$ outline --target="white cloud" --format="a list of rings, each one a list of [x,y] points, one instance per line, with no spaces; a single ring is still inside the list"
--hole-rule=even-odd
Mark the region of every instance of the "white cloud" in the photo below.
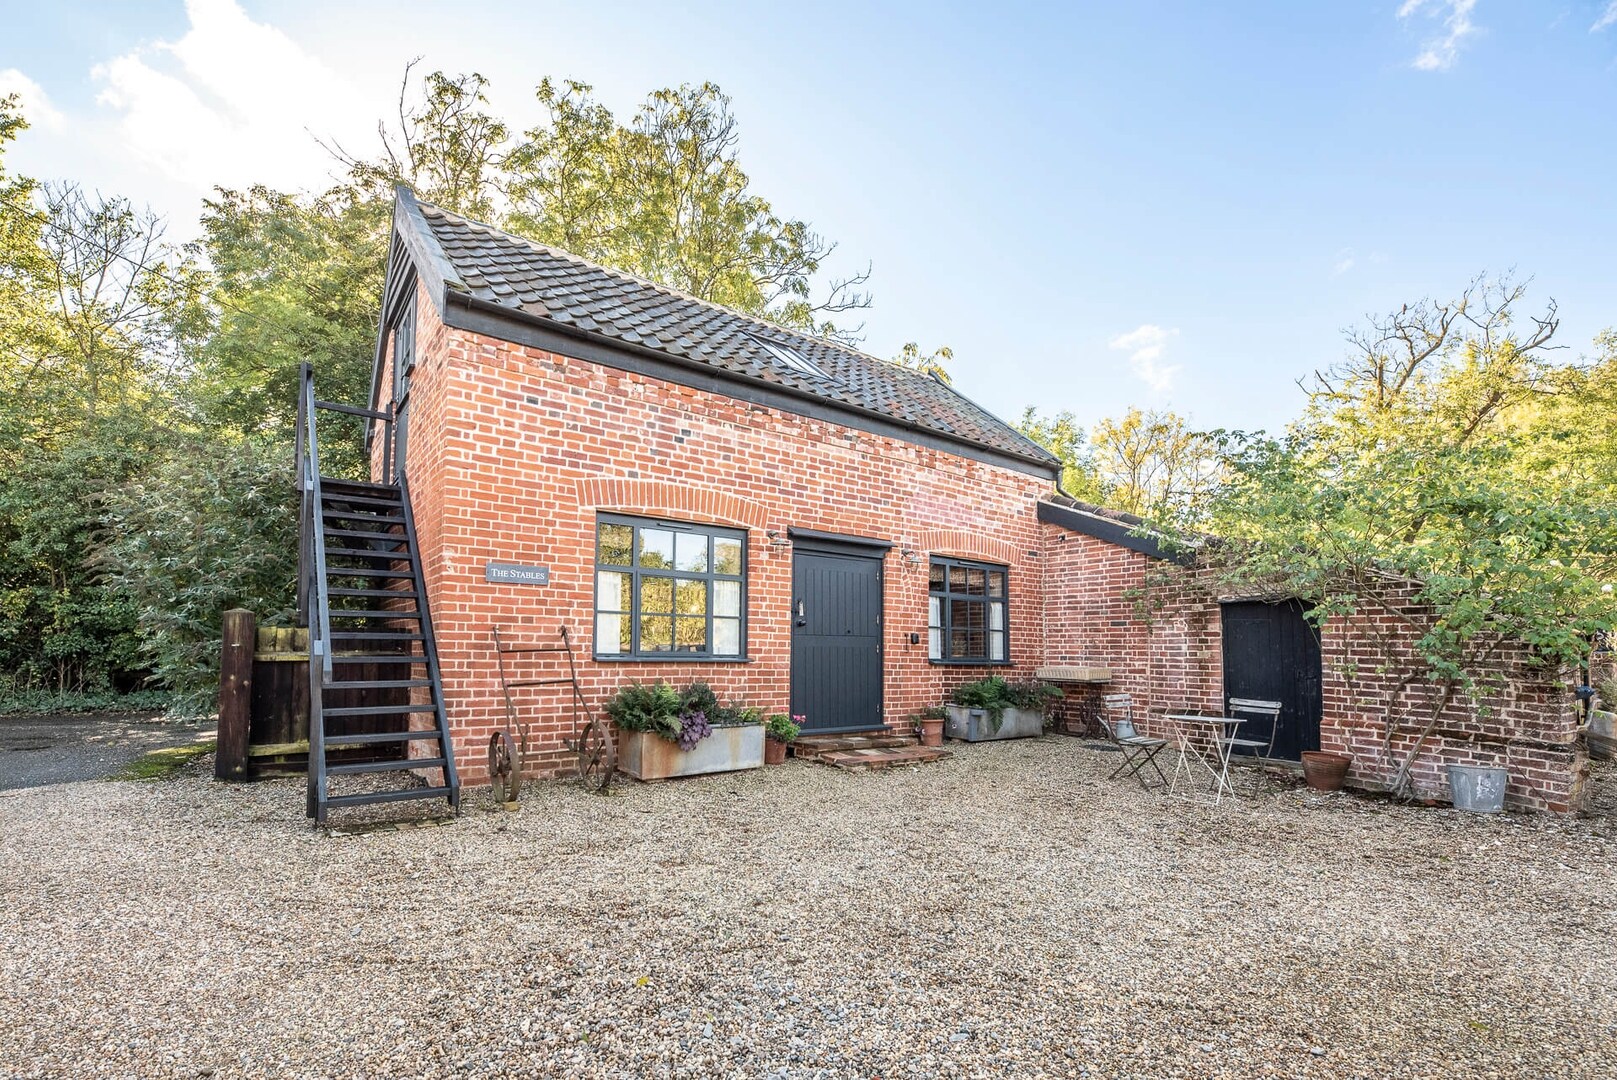
[[[20,102],[23,116],[31,124],[45,129],[58,130],[64,125],[63,115],[52,105],[42,87],[17,68],[0,69],[0,100],[15,93]]]
[[[198,188],[260,181],[274,185],[301,186],[330,170],[330,160],[310,131],[324,138],[359,139],[372,128],[375,119],[357,104],[362,99],[343,79],[275,27],[252,21],[233,0],[186,0],[190,28],[179,40],[142,47],[96,67],[91,74],[104,85],[97,102],[118,114],[117,128],[131,152],[161,172]]]
[[[1591,33],[1598,32],[1617,24],[1617,0],[1610,1],[1590,29]]]
[[[1466,41],[1478,33],[1479,29],[1471,19],[1477,0],[1405,0],[1396,13],[1399,20],[1408,20],[1419,16],[1430,22],[1441,19],[1441,29],[1437,35],[1427,40],[1413,62],[1415,69],[1426,71],[1447,71],[1454,66]]]
[[[1151,324],[1143,324],[1134,330],[1114,336],[1108,343],[1110,349],[1129,352],[1128,362],[1133,372],[1155,392],[1161,393],[1171,389],[1176,376],[1181,369],[1182,365],[1165,365],[1160,363],[1169,340],[1178,334],[1178,329],[1167,329]]]
[[[1346,273],[1356,265],[1356,256],[1353,248],[1343,248],[1336,254],[1332,270],[1332,276],[1339,276]]]

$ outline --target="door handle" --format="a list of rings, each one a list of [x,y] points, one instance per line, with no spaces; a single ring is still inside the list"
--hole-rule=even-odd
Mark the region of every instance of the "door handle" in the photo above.
[[[805,605],[803,599],[798,599],[795,606],[795,625],[801,627],[807,625]]]

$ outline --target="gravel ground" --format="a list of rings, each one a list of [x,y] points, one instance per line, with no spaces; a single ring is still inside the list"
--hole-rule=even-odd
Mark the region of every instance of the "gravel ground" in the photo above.
[[[1288,787],[1215,809],[1104,780],[1117,757],[1051,738],[962,748],[945,764],[863,775],[796,763],[755,773],[645,786],[626,781],[605,799],[561,783],[534,787],[519,813],[496,811],[481,790],[449,826],[334,835],[304,824],[301,787],[291,780],[224,788],[196,774],[158,783],[89,783],[0,794],[0,1076],[162,1076],[616,1076],[1607,1077],[1617,1074],[1617,981],[1613,818],[1476,817]]]

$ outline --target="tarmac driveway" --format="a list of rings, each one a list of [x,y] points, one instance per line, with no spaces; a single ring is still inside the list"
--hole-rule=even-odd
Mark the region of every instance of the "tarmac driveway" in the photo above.
[[[55,715],[0,716],[0,791],[104,778],[118,772],[149,751],[188,744],[213,738],[214,726],[211,722],[198,725],[179,724],[141,715],[80,715]]]

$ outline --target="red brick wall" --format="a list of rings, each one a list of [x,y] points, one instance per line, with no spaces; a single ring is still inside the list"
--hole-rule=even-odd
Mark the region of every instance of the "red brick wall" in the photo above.
[[[1024,674],[1041,662],[1044,651],[1040,530],[1033,508],[1050,481],[928,448],[441,326],[425,294],[417,308],[421,356],[413,385],[408,473],[445,683],[446,701],[464,781],[484,779],[487,736],[505,721],[490,632],[497,623],[521,641],[552,644],[562,623],[573,630],[586,701],[596,710],[617,687],[632,680],[710,681],[718,695],[781,711],[788,709],[791,548],[772,543],[766,533],[795,527],[891,540],[885,566],[884,715],[895,726],[982,670],[934,666],[927,661],[927,553],[977,557],[1010,566],[1012,661]],[[644,514],[744,528],[748,535],[748,663],[656,663],[591,660],[596,511]],[[561,770],[571,762],[561,743],[574,726],[565,688],[519,690],[541,772]],[[539,587],[484,583],[487,561],[549,566],[550,585]],[[558,658],[515,660],[525,678],[558,674]]]
[[[1044,540],[1047,662],[1110,666],[1114,682],[1103,690],[1129,692],[1145,728],[1164,735],[1161,713],[1181,708],[1219,710],[1223,698],[1219,606],[1205,575],[1048,524]],[[1575,739],[1576,718],[1569,680],[1532,667],[1523,648],[1503,649],[1497,665],[1504,678],[1503,690],[1480,701],[1451,701],[1412,771],[1414,792],[1423,797],[1448,800],[1447,764],[1503,765],[1510,771],[1507,802],[1519,808],[1570,811],[1580,807],[1588,760]],[[1321,749],[1353,754],[1349,786],[1374,790],[1388,788],[1437,698],[1434,686],[1418,681],[1399,693],[1400,733],[1387,745],[1384,720],[1388,696],[1415,662],[1411,646],[1424,614],[1390,587],[1385,599],[1401,612],[1326,624],[1321,635],[1324,712],[1321,727]],[[1092,706],[1095,692],[1069,691],[1075,710]]]

